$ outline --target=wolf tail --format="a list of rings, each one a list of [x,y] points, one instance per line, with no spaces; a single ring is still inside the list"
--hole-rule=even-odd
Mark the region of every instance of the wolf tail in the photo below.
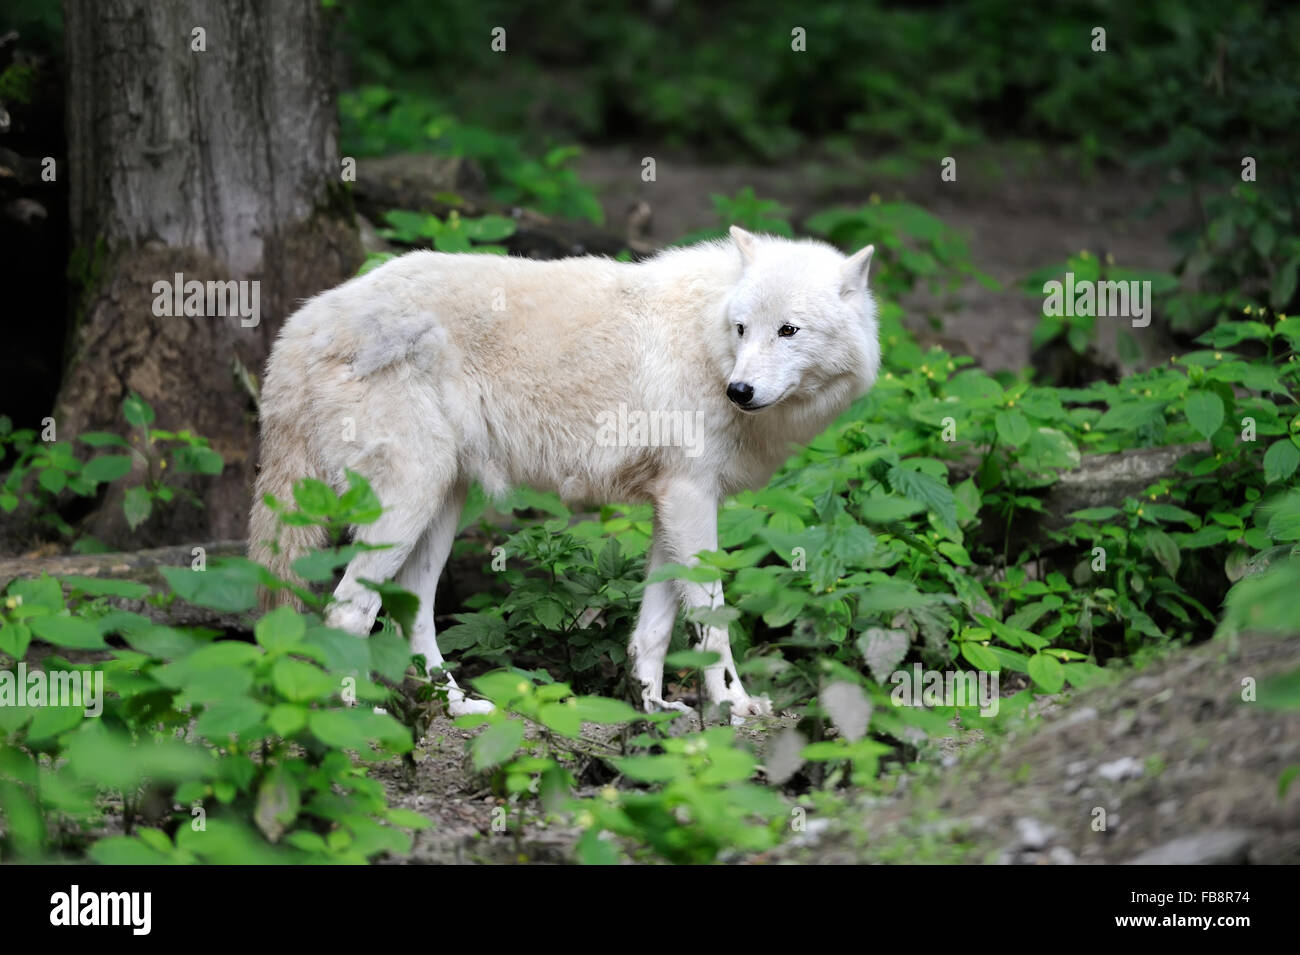
[[[292,568],[293,562],[311,549],[324,546],[327,532],[319,526],[281,525],[277,516],[264,500],[269,494],[281,502],[291,502],[294,482],[305,477],[322,477],[315,473],[305,435],[289,422],[263,418],[258,474],[250,515],[249,558],[267,567],[280,579],[302,584]],[[302,605],[288,588],[273,591],[262,589],[260,596],[261,609],[267,610],[281,604]]]

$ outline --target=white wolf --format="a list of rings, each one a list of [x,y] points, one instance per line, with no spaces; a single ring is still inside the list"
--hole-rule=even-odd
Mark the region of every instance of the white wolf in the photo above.
[[[522,483],[577,502],[650,501],[656,510],[647,570],[717,548],[717,510],[724,495],[764,485],[796,444],[810,440],[874,383],[880,362],[876,310],[866,284],[873,246],[847,257],[824,243],[752,235],[733,226],[731,239],[674,249],[633,265],[592,256],[547,262],[483,255],[409,253],[311,300],[287,321],[270,357],[263,387],[261,464],[251,518],[251,555],[287,578],[295,557],[321,542],[317,528],[279,528],[262,495],[289,500],[295,480],[310,475],[342,489],[347,468],[366,476],[386,510],[376,523],[355,528],[356,540],[395,547],[363,553],[348,564],[326,622],[359,635],[369,634],[381,599],[359,581],[394,579],[421,600],[411,646],[433,668],[442,666],[433,620],[435,587],[449,553],[468,484],[476,479],[492,495]],[[663,666],[680,599],[688,607],[720,607],[721,587],[672,580],[648,583],[628,650],[646,708],[686,708],[662,698]],[[597,439],[619,409],[684,412],[695,424],[695,448]],[[748,696],[736,672],[726,629],[704,628],[698,647],[722,658],[705,672],[707,696],[741,718],[770,712],[767,699]],[[465,698],[452,680],[448,693],[453,713],[478,712],[491,705]]]

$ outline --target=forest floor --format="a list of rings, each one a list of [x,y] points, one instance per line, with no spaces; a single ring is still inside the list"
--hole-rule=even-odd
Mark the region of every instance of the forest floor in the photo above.
[[[1234,650],[1221,641],[1173,650],[1142,668],[1126,667],[1106,684],[1048,700],[1038,714],[992,739],[957,730],[928,759],[887,774],[879,793],[852,790],[818,799],[805,828],[768,853],[729,860],[749,863],[978,862],[1073,864],[1140,862],[1300,863],[1300,785],[1279,796],[1279,780],[1287,767],[1300,765],[1300,711],[1272,711],[1242,699],[1245,678],[1261,683],[1300,667],[1300,640],[1245,636]],[[395,762],[375,769],[394,803],[427,814],[436,826],[417,835],[410,863],[569,862],[578,830],[555,825],[492,794],[489,780],[469,767],[465,744],[470,735],[440,716],[417,751],[413,783]],[[741,731],[759,757],[776,722]],[[581,759],[572,766],[580,780],[592,778],[594,767]],[[580,794],[591,796],[608,780],[583,785]],[[610,741],[610,731],[594,728],[602,742]]]

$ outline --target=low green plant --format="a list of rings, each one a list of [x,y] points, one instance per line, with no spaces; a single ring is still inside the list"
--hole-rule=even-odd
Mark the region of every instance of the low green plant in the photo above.
[[[576,846],[579,861],[600,864],[617,861],[621,852],[608,835],[623,838],[637,856],[652,855],[673,863],[709,863],[725,852],[765,850],[776,844],[781,826],[790,816],[782,798],[752,780],[759,766],[755,756],[738,743],[731,727],[715,727],[682,735],[664,735],[658,728],[679,714],[640,714],[622,701],[592,696],[576,696],[566,683],[536,682],[523,671],[498,670],[472,681],[475,689],[498,707],[490,714],[461,717],[456,724],[466,729],[484,728],[469,746],[474,764],[479,771],[491,771],[504,793],[518,799],[536,795],[543,809],[573,819],[585,832]],[[631,786],[605,785],[597,797],[573,796],[574,776],[565,766],[574,754],[601,761]],[[647,723],[642,731],[603,745],[583,736],[583,724],[629,725]]]
[[[107,452],[86,460],[78,457],[73,442],[53,440],[52,422],[48,441],[32,429],[14,429],[9,418],[0,415],[0,462],[12,454],[12,462],[0,485],[0,509],[11,514],[23,505],[30,509],[38,523],[75,542],[72,547],[78,551],[103,550],[102,545],[89,536],[78,536],[78,531],[60,515],[58,497],[64,491],[85,498],[96,497],[103,486],[139,473],[142,480],[125,491],[122,510],[132,530],[147,520],[158,504],[170,504],[179,494],[200,508],[203,502],[193,492],[167,480],[167,474],[220,475],[224,465],[223,457],[203,438],[186,429],[175,432],[151,427],[156,416],[152,407],[134,392],[123,401],[122,411],[131,441],[114,432],[85,432],[76,440],[92,449],[102,449]]]
[[[482,168],[491,195],[501,203],[531,206],[546,214],[603,224],[603,210],[595,194],[580,183],[570,164],[581,151],[574,145],[547,145],[535,159],[517,138],[462,121],[437,101],[424,94],[369,84],[339,97],[343,145],[350,155],[368,156],[411,151],[424,151],[472,160]]]
[[[319,614],[281,607],[255,621],[252,642],[201,629],[160,626],[135,613],[108,609],[101,597],[145,598],[151,589],[143,584],[48,575],[9,583],[0,607],[0,653],[11,659],[0,673],[0,687],[14,688],[14,671],[36,638],[54,648],[38,665],[45,674],[102,675],[102,712],[93,718],[80,706],[54,706],[45,701],[0,706],[0,811],[6,823],[0,850],[7,858],[38,859],[83,853],[102,863],[362,862],[383,853],[403,854],[411,847],[409,832],[429,823],[416,813],[388,806],[382,785],[368,775],[366,764],[407,753],[413,748],[411,729],[371,706],[390,699],[391,690],[375,680],[401,681],[411,661],[405,640],[391,623],[367,641],[323,626]],[[197,569],[162,569],[174,596],[225,613],[246,613],[256,605],[258,588],[287,586],[250,560],[228,558]],[[291,523],[314,522],[333,530],[341,521],[365,523],[369,487],[355,477],[350,492],[330,498],[306,481],[296,489],[301,508],[282,507],[282,518]],[[343,558],[336,550],[306,555],[295,565],[314,579]],[[124,834],[95,838],[108,815],[120,815]]]
[[[380,236],[407,245],[431,244],[436,251],[449,253],[474,252],[504,255],[508,250],[497,243],[515,233],[514,220],[501,216],[487,215],[475,218],[463,218],[453,209],[444,220],[432,214],[412,212],[407,210],[390,210],[384,216],[390,227],[380,230]]]

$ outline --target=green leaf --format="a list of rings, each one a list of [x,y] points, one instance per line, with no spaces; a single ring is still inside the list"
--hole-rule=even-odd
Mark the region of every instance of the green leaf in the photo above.
[[[1222,400],[1217,393],[1206,390],[1191,391],[1186,397],[1186,412],[1188,420],[1194,429],[1207,439],[1217,431],[1224,421],[1224,409]]]
[[[1271,710],[1293,710],[1300,709],[1300,669],[1294,669],[1259,681],[1258,698],[1260,707]]]
[[[1075,443],[1063,432],[1055,428],[1039,427],[1021,450],[1020,462],[1027,470],[1038,471],[1055,468],[1069,469],[1078,467],[1081,462],[1081,455]]]
[[[363,756],[368,754],[371,742],[383,742],[391,747],[405,740],[409,749],[409,732],[387,714],[377,714],[367,708],[360,707],[343,710],[310,710],[308,716],[308,727],[317,738],[328,745],[356,751]]]
[[[272,707],[267,717],[267,722],[273,732],[282,737],[291,737],[304,727],[307,723],[308,712],[306,708],[297,704],[281,703]]]
[[[516,224],[512,219],[496,215],[486,215],[476,219],[462,219],[461,223],[466,235],[476,241],[494,242],[510,237],[516,231]]]
[[[11,620],[0,627],[0,651],[8,654],[17,660],[21,660],[25,655],[31,639],[31,632],[29,626]]]
[[[1157,400],[1139,399],[1118,402],[1111,405],[1098,421],[1096,427],[1103,430],[1114,430],[1133,431],[1156,423],[1164,419],[1165,402]]]
[[[343,547],[314,550],[294,560],[292,565],[294,572],[304,579],[316,583],[330,581],[338,568],[344,566],[359,554],[377,548],[362,544],[351,544]]]
[[[630,779],[641,782],[669,782],[679,778],[685,774],[687,765],[684,758],[675,754],[638,755],[610,760],[619,771]]]
[[[75,649],[101,649],[107,647],[98,628],[91,622],[82,618],[57,615],[33,617],[29,623],[32,632],[38,637],[57,646]]]
[[[385,814],[387,821],[394,825],[409,829],[422,830],[434,826],[433,822],[426,817],[411,810],[399,807],[395,807],[387,810]]]
[[[120,435],[109,432],[88,432],[80,435],[78,440],[92,447],[129,447],[128,443]]]
[[[137,528],[149,517],[152,510],[152,501],[148,491],[143,487],[137,486],[128,489],[124,495],[123,508],[129,527],[133,530]]]
[[[23,607],[29,609],[34,606],[42,607],[54,612],[61,612],[65,607],[62,587],[57,579],[43,572],[40,578],[15,580],[8,586],[8,594],[21,598]]]
[[[1264,467],[1266,483],[1273,483],[1284,481],[1292,476],[1300,465],[1300,449],[1288,438],[1283,438],[1273,443],[1266,452],[1264,458]]]
[[[292,490],[293,497],[299,509],[307,515],[323,518],[333,516],[338,509],[338,498],[330,487],[319,479],[305,478],[295,483]]]
[[[102,865],[113,866],[160,865],[177,864],[176,859],[161,852],[135,836],[107,836],[96,841],[87,849],[87,853],[92,860]]]
[[[603,724],[619,724],[633,722],[641,715],[632,707],[624,701],[595,696],[580,696],[575,699],[575,705],[581,721]]]
[[[309,702],[325,699],[331,696],[337,688],[336,680],[311,664],[288,658],[282,658],[276,662],[272,669],[272,681],[277,691],[291,702]]]
[[[1073,519],[1090,522],[1105,521],[1122,513],[1118,508],[1104,506],[1083,509],[1073,512],[1069,516]]]
[[[1018,447],[1027,442],[1033,433],[1031,426],[1027,418],[1018,410],[1012,409],[1000,411],[995,415],[995,427],[1000,440],[1005,444]]]
[[[702,669],[720,662],[721,658],[720,654],[710,651],[684,650],[670,654],[665,658],[664,665],[670,669]]]
[[[921,471],[914,470],[895,464],[888,470],[888,480],[891,487],[897,492],[907,497],[924,504],[947,527],[956,527],[956,500],[950,488],[937,478]]]
[[[351,524],[371,524],[381,516],[383,509],[381,503],[368,482],[363,476],[348,469],[345,473],[350,487],[339,497],[338,502],[341,518]]]
[[[1169,574],[1171,578],[1176,576],[1181,562],[1181,555],[1178,545],[1171,536],[1156,527],[1147,527],[1144,534],[1146,545]]]
[[[186,568],[164,567],[160,570],[176,594],[190,603],[225,612],[236,613],[252,609],[257,603],[258,584],[269,582],[269,572],[252,562],[242,558],[223,558],[212,562],[205,570],[197,571]]]
[[[132,465],[132,458],[128,455],[102,455],[87,462],[82,471],[83,477],[94,483],[102,483],[114,481],[124,476],[130,472]]]
[[[559,702],[551,702],[540,705],[538,712],[538,720],[552,730],[566,737],[575,738],[581,736],[581,717],[576,707],[567,703]]]
[[[1298,273],[1300,273],[1300,257],[1293,257],[1277,271],[1274,277],[1270,292],[1270,303],[1275,310],[1281,310],[1287,308],[1296,291]]]
[[[51,493],[56,494],[63,490],[67,483],[67,475],[61,468],[49,467],[39,472],[38,481],[40,486]]]
[[[1047,693],[1058,693],[1064,685],[1065,673],[1062,664],[1051,655],[1040,652],[1030,657],[1028,663],[1029,676]]]
[[[267,711],[266,705],[246,697],[237,697],[229,699],[216,701],[208,705],[195,724],[196,731],[215,743],[225,743],[229,736],[243,734],[257,727],[261,722]]]
[[[472,743],[471,750],[475,769],[481,772],[501,764],[512,758],[524,740],[525,728],[523,723],[518,720],[503,718],[490,724]]]
[[[998,658],[978,642],[973,640],[961,641],[960,650],[961,656],[977,669],[996,672],[1001,668]]]
[[[254,632],[256,641],[268,651],[286,651],[303,641],[307,626],[302,616],[292,607],[282,606],[265,615],[256,623]]]
[[[122,408],[123,414],[128,423],[135,427],[146,427],[155,420],[155,413],[151,406],[136,393],[132,391],[123,402]]]
[[[75,593],[91,597],[106,596],[114,596],[137,600],[145,597],[151,592],[148,585],[131,581],[89,577],[76,575],[66,575],[59,578],[63,585]]]
[[[368,650],[370,663],[368,668],[388,679],[400,682],[411,664],[412,654],[407,640],[398,633],[390,631],[383,631],[373,635],[366,640],[360,641]]]
[[[123,634],[130,648],[149,656],[166,660],[179,660],[210,644],[186,632],[172,628],[152,625]]]
[[[179,473],[193,473],[207,475],[220,475],[224,467],[224,461],[222,455],[212,448],[197,446],[193,447],[178,447],[173,453],[174,469]]]
[[[55,737],[77,727],[86,717],[84,708],[71,706],[43,706],[36,709],[25,736],[29,742],[38,742]]]
[[[366,674],[371,668],[371,641],[340,630],[323,627],[313,627],[307,631],[303,642],[320,650],[325,667],[330,671],[352,674]],[[395,646],[401,657],[397,662],[399,678],[409,661],[409,650],[403,641]],[[383,645],[379,652],[389,648]]]
[[[377,582],[361,578],[362,585],[380,594],[382,608],[397,622],[408,639],[413,631],[415,618],[419,608],[419,598],[393,581]]]

